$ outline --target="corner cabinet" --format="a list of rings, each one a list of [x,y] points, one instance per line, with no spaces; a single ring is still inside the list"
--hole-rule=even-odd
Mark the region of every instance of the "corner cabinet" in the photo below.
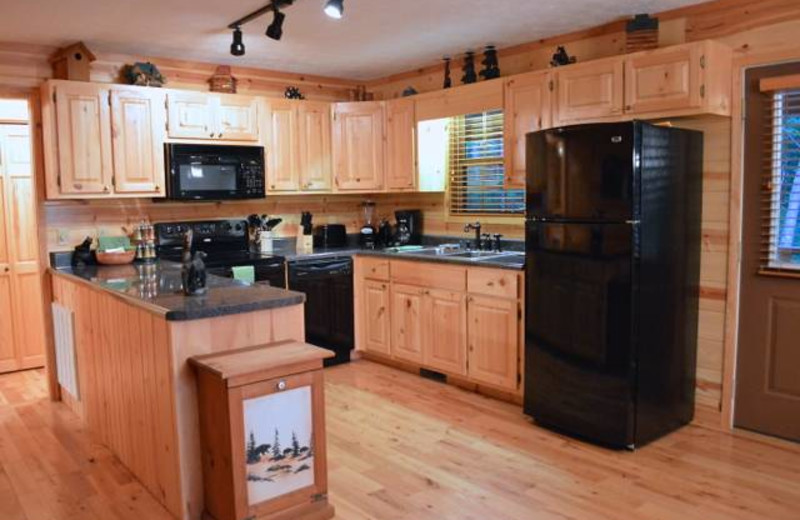
[[[164,184],[163,144],[165,129],[165,93],[156,89],[64,81],[49,81],[42,86],[42,109],[47,199],[71,198],[148,197],[164,197]]]
[[[535,72],[514,76],[504,81],[504,88],[505,184],[507,188],[525,187],[526,177],[526,134],[548,128],[552,125],[551,93],[552,83],[552,75],[548,72]]]
[[[363,102],[334,103],[333,142],[334,182],[336,190],[352,192],[384,191],[384,173],[385,167],[384,102]]]
[[[386,102],[386,186],[389,191],[414,191],[417,187],[415,143],[415,102],[411,99],[400,98]]]

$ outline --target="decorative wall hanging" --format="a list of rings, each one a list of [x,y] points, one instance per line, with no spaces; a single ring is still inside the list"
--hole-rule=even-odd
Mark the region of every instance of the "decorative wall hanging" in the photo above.
[[[463,84],[469,84],[477,82],[477,75],[475,70],[474,55],[474,51],[468,51],[464,57],[463,65],[462,69],[463,75],[461,80]]]
[[[490,45],[485,47],[483,63],[484,67],[480,72],[480,76],[485,80],[494,79],[500,77],[500,72],[497,51],[493,45]]]
[[[161,87],[166,83],[166,79],[154,64],[150,63],[137,62],[132,65],[126,66],[123,73],[124,77],[128,84],[140,86]]]
[[[556,53],[553,54],[550,64],[551,67],[555,67],[567,65],[572,64],[576,62],[576,57],[568,54],[564,46],[558,46]]]
[[[443,59],[445,63],[443,89],[447,89],[452,87],[451,70],[451,57],[446,57]]]
[[[645,50],[654,49],[658,47],[659,28],[659,20],[646,14],[638,14],[626,24],[626,52],[630,53]]]
[[[291,87],[287,87],[284,94],[285,98],[290,99],[302,100],[306,98],[301,92],[298,87],[293,87],[289,86]]]
[[[237,79],[232,76],[231,69],[229,66],[220,65],[216,69],[213,76],[209,79],[210,89],[213,92],[228,93],[237,93]]]

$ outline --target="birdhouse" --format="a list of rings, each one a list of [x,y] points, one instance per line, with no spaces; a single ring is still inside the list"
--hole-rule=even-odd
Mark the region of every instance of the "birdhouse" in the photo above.
[[[64,47],[58,50],[49,60],[53,70],[53,79],[59,79],[85,81],[90,81],[90,64],[97,59],[94,54],[87,48],[83,42],[80,42]]]

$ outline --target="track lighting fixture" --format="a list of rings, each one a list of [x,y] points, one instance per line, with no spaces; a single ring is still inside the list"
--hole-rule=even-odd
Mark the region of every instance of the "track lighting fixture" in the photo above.
[[[243,43],[243,36],[240,28],[237,24],[233,31],[233,40],[230,49],[231,54],[238,57],[245,55],[245,47]]]
[[[274,13],[274,18],[272,23],[268,27],[266,31],[266,36],[274,40],[280,40],[283,33],[282,26],[285,19],[286,15],[280,11],[275,6]]]
[[[282,27],[286,17],[286,15],[280,10],[293,4],[295,0],[271,0],[268,4],[228,25],[229,29],[233,30],[233,41],[229,50],[233,56],[244,56],[245,50],[241,26],[260,17],[265,14],[271,11],[273,12],[273,22],[267,27],[266,36],[274,40],[281,40],[283,33]],[[332,18],[339,19],[343,18],[343,0],[326,0],[324,8],[325,14]]]
[[[325,14],[332,18],[339,19],[343,18],[343,0],[327,0],[324,10]]]

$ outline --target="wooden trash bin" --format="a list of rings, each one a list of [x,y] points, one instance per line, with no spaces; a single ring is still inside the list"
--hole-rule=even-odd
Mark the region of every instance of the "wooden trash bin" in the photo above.
[[[206,520],[321,520],[331,518],[335,510],[327,501],[327,472],[322,361],[333,356],[332,352],[301,342],[287,341],[195,357],[190,360],[197,373],[205,510]]]

